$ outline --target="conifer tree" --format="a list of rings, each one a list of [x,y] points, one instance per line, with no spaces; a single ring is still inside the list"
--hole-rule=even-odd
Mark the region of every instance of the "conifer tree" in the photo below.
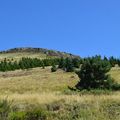
[[[63,57],[59,60],[59,63],[58,68],[65,68],[65,61]]]
[[[78,58],[74,58],[72,61],[74,67],[79,68],[80,66],[80,60]]]
[[[73,62],[72,64],[72,59],[70,58],[66,58],[65,61],[65,66],[66,72],[73,72],[74,71]]]
[[[53,64],[51,70],[51,72],[56,72],[57,70],[56,66],[57,65]]]
[[[105,74],[110,71],[111,67],[110,63],[108,62],[110,61],[102,60],[100,56],[94,56],[96,57],[88,58],[86,59],[83,64],[80,71],[78,72],[77,73],[78,77],[79,75],[80,81],[76,86],[78,89],[83,89],[98,88],[110,88],[114,83],[113,79],[109,78],[111,77]]]

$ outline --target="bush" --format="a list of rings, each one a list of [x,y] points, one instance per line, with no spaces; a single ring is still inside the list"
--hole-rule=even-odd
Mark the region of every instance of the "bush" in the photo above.
[[[21,111],[17,112],[12,112],[10,113],[8,118],[10,119],[8,120],[46,120],[48,115],[46,112],[46,111],[39,109],[35,109],[30,111],[25,111],[19,112]]]
[[[115,83],[113,79],[108,75],[106,73],[110,71],[111,67],[110,62],[106,60],[101,59],[101,57],[99,56],[94,56],[96,57],[88,58],[86,59],[82,65],[81,70],[77,72],[78,77],[79,75],[80,81],[76,86],[78,89],[91,89],[95,88],[94,89],[98,88],[103,89],[111,89],[115,88],[113,87]]]
[[[57,69],[56,65],[53,65],[51,69],[51,72],[56,72],[57,70]]]
[[[66,58],[65,61],[65,68],[66,70],[64,71],[69,72],[73,72],[74,71],[74,67],[72,61],[72,59],[70,58]]]
[[[44,111],[40,109],[36,110],[33,110],[26,113],[26,117],[25,120],[46,120],[47,118],[47,113]]]
[[[8,99],[3,99],[5,100],[1,100],[0,103],[0,119],[2,120],[6,120],[10,111],[11,111],[11,104],[6,100]]]
[[[62,70],[65,66],[65,61],[62,57],[59,61],[59,63],[58,68],[62,68]]]
[[[109,58],[109,61],[112,67],[116,67],[115,66],[117,63],[117,59],[112,56]]]
[[[9,114],[9,120],[25,120],[26,114],[25,112],[13,112]]]
[[[72,61],[73,65],[75,68],[79,68],[80,66],[80,59],[76,58],[75,57]]]

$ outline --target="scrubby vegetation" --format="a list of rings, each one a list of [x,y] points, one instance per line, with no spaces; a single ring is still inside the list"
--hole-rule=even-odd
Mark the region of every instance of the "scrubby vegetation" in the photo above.
[[[51,70],[51,72],[56,72],[57,70],[57,68],[55,64],[53,64]]]
[[[75,68],[77,64],[79,67],[80,61],[80,59],[79,59],[76,61],[75,62],[76,58],[60,58],[62,59],[58,58],[45,59],[31,58],[23,58],[18,61],[12,61],[5,59],[4,60],[0,62],[0,71],[4,71],[3,72],[7,71],[11,71],[19,69],[26,69],[40,67],[45,68],[43,67],[49,66],[53,66],[54,63],[54,67],[56,65],[60,66],[58,67],[61,68],[67,72],[73,72],[74,70],[74,66]]]
[[[77,120],[81,119],[86,120],[119,120],[120,106],[120,93],[118,92],[103,90],[102,92],[98,90],[85,91],[69,91],[69,93],[65,93],[64,90],[68,91],[67,86],[69,85],[73,86],[77,83],[79,79],[75,73],[74,72],[70,72],[68,73],[61,70],[56,71],[55,73],[51,73],[51,67],[46,67],[45,69],[37,68],[31,70],[25,71],[22,70],[20,71],[7,72],[7,74],[3,73],[1,73],[0,80],[0,90],[1,92],[0,97],[1,99],[5,98],[2,96],[8,96],[7,100],[1,100],[0,104],[0,110],[3,111],[1,115],[2,119],[0,120],[40,120],[73,120]],[[117,75],[119,78],[120,71],[116,69],[110,71],[115,80],[116,80]],[[13,100],[13,102],[10,101]]]
[[[88,90],[93,89],[113,89],[115,90],[120,89],[120,85],[115,82],[110,76],[111,75],[106,74],[110,71],[111,67],[111,65],[109,61],[105,59],[103,59],[99,56],[94,56],[96,57],[93,57],[85,59],[81,67],[81,70],[78,72],[77,73],[80,79],[80,82],[75,86],[79,89],[90,89]]]
[[[26,69],[38,67],[43,67],[44,68],[46,66],[51,66],[54,62],[55,65],[59,64],[59,59],[58,58],[50,59],[43,59],[43,60],[36,58],[23,58],[19,61],[15,61],[11,62],[13,61],[7,61],[5,58],[4,61],[1,61],[0,66],[0,71],[6,72],[4,71],[10,71],[18,69]]]
[[[10,106],[9,112],[5,107],[0,107],[5,113],[1,115],[0,113],[0,116],[1,120],[82,120],[80,119],[85,120],[119,120],[120,114],[120,105],[119,101],[110,100],[106,99],[107,100],[102,99],[104,100],[98,100],[97,102],[93,100],[87,100],[82,102],[78,101],[73,101],[69,102],[64,100],[54,101],[54,102],[43,105],[41,105],[37,104],[37,107],[30,105],[26,107],[25,108],[25,109],[21,111],[20,108],[16,108],[12,103],[11,105],[8,101],[7,103],[3,101],[2,100],[2,104],[6,104],[6,106]],[[5,101],[7,101],[6,99]],[[15,107],[16,109],[15,111]]]
[[[100,119],[107,120],[119,120],[120,116],[120,91],[119,93],[120,87],[120,59],[112,57],[109,58],[105,57],[103,58],[99,56],[84,58],[70,56],[66,57],[60,56],[62,57],[46,58],[37,58],[23,57],[18,60],[14,60],[14,58],[10,59],[5,58],[0,61],[0,77],[0,120],[102,120]],[[53,55],[54,51],[48,51]],[[7,99],[2,99],[8,95]]]

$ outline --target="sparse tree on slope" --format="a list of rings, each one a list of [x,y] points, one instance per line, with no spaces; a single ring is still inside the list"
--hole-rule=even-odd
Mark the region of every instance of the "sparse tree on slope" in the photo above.
[[[99,88],[107,89],[111,88],[111,87],[114,83],[113,79],[110,78],[110,76],[106,74],[106,73],[110,71],[111,67],[111,66],[109,62],[109,61],[101,59],[101,57],[99,56],[95,56],[97,57],[88,58],[85,60],[82,66],[80,71],[78,72],[77,73],[80,79],[80,82],[75,86],[79,89],[84,89]]]

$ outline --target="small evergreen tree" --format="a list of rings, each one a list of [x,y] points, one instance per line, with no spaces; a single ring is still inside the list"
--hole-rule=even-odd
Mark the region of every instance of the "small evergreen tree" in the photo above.
[[[112,86],[114,83],[113,79],[111,79],[111,77],[105,74],[110,71],[111,67],[110,63],[108,62],[110,61],[102,60],[100,56],[95,56],[97,57],[88,58],[85,60],[82,66],[80,71],[78,72],[77,73],[78,77],[79,75],[80,81],[76,86],[78,89],[84,89],[99,88],[108,89],[112,88]]]
[[[64,58],[61,58],[59,61],[58,69],[59,68],[64,68],[65,66],[65,62]]]
[[[80,59],[76,58],[75,57],[72,61],[73,65],[75,68],[79,68],[80,66]]]
[[[65,61],[65,68],[66,70],[64,71],[69,72],[73,72],[74,70],[74,66],[71,58],[66,58]]]
[[[115,63],[116,65],[117,63],[116,57],[115,59],[112,55],[109,59],[109,61],[112,67],[115,67]]]
[[[51,70],[51,72],[56,72],[57,70],[57,68],[55,64],[53,64]]]

